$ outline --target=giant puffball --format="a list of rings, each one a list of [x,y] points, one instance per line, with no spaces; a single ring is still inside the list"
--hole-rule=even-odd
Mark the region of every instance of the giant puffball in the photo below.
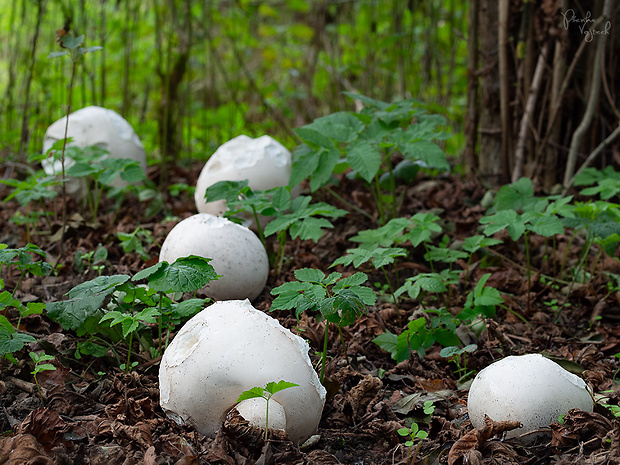
[[[167,236],[161,248],[159,260],[173,263],[178,258],[193,255],[212,259],[211,264],[220,278],[207,284],[205,291],[208,296],[218,300],[243,299],[247,298],[253,301],[262,291],[268,278],[269,262],[265,248],[255,233],[246,227],[235,223],[223,217],[219,217],[204,213],[199,213],[183,220],[174,226]]]
[[[95,106],[88,106],[69,114],[69,124],[66,136],[72,138],[71,145],[81,147],[96,146],[107,151],[110,157],[119,158],[125,158],[137,161],[146,172],[147,166],[146,155],[143,145],[130,124],[121,116],[113,110]],[[65,115],[48,127],[43,140],[43,152],[46,153],[56,142],[65,138],[65,129],[67,118]],[[42,167],[48,175],[58,175],[62,169],[60,159],[54,160],[50,158],[42,160]],[[69,193],[75,193],[80,188],[78,183],[68,184]],[[111,185],[118,187],[123,186],[125,182],[118,178]],[[70,159],[65,159],[65,168],[70,167],[74,162]]]
[[[161,406],[168,415],[180,424],[189,423],[204,435],[212,436],[219,430],[226,415],[236,404],[241,393],[254,387],[265,387],[267,383],[282,380],[300,385],[276,393],[270,401],[270,413],[273,409],[274,424],[270,420],[270,426],[283,427],[291,440],[298,445],[315,433],[321,418],[325,400],[326,390],[321,384],[310,360],[308,343],[280,324],[277,320],[253,307],[248,300],[218,301],[191,318],[182,328],[165,351],[161,361],[159,376]],[[240,413],[246,411],[240,407]]]
[[[573,408],[589,411],[593,411],[593,402],[591,394],[585,382],[577,376],[569,372],[553,361],[539,354],[529,354],[518,356],[509,356],[493,363],[479,372],[470,386],[468,401],[468,412],[472,425],[477,428],[483,426],[485,414],[495,421],[513,420],[521,422],[523,428],[507,432],[507,438],[547,427],[557,421],[559,417]],[[537,435],[530,435],[529,440],[535,439]]]
[[[221,216],[227,209],[225,200],[220,200],[206,203],[204,196],[207,188],[220,181],[237,181],[248,180],[249,187],[254,190],[265,190],[288,185],[290,176],[292,161],[290,152],[281,144],[270,136],[266,135],[253,139],[245,135],[241,135],[226,142],[216,150],[205,164],[198,178],[195,193],[195,203],[198,212]]]

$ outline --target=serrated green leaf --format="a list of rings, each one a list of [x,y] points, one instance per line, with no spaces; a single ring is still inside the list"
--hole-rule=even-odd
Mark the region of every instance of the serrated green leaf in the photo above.
[[[312,268],[302,268],[294,271],[295,278],[301,281],[315,283],[322,283],[325,278],[325,273],[320,270]]]
[[[366,274],[362,272],[356,272],[355,274],[351,275],[340,280],[333,288],[334,291],[348,287],[354,286],[358,286],[366,282],[368,278]]]
[[[372,145],[365,141],[358,141],[348,147],[347,154],[347,160],[353,170],[361,176],[366,182],[370,183],[377,174],[381,165],[381,153]]]
[[[241,393],[237,400],[237,404],[238,403],[244,400],[255,398],[264,398],[264,392],[265,392],[264,388],[258,387],[253,387]]]
[[[149,286],[155,290],[167,293],[172,292],[192,292],[203,287],[210,282],[218,277],[212,265],[209,264],[210,258],[206,258],[193,255],[186,257],[180,257],[172,264],[167,264],[167,262],[162,262],[135,275],[133,279],[138,279],[147,278]],[[150,271],[152,267],[154,271]]]
[[[294,239],[298,237],[302,240],[312,240],[316,243],[322,237],[325,232],[324,229],[329,229],[333,228],[333,224],[329,220],[322,218],[307,217],[292,224],[289,231],[291,238]]]
[[[298,387],[299,385],[291,382],[283,381],[285,380],[281,380],[276,383],[277,382],[270,382],[266,384],[265,390],[271,394],[273,395],[274,394],[283,390],[294,387]]]

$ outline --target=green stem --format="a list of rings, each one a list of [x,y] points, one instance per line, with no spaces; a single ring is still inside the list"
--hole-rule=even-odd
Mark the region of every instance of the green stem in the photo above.
[[[128,352],[125,370],[126,373],[129,373],[130,369],[130,359],[132,350],[133,332],[130,332],[129,336],[128,345]]]
[[[531,305],[531,273],[530,260],[529,243],[527,230],[524,234],[525,250],[526,254],[527,274],[527,288],[528,292],[527,299],[527,309],[529,313]]]
[[[368,212],[359,207],[353,204],[344,198],[332,189],[329,187],[323,187],[327,192],[345,205],[355,211],[365,216],[371,220],[374,220],[373,216]]]
[[[325,322],[325,329],[324,340],[323,351],[321,359],[321,365],[320,380],[323,385],[324,383],[324,378],[326,365],[327,349],[328,341],[329,323],[326,319]]]
[[[269,403],[271,396],[270,394],[266,399],[266,406],[265,425],[265,430],[264,439],[265,443],[268,439],[269,423]]]

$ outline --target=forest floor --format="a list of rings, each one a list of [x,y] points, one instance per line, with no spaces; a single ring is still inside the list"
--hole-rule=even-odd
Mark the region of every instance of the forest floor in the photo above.
[[[620,419],[598,404],[593,412],[572,411],[535,443],[492,436],[501,425],[474,431],[467,416],[467,383],[459,383],[456,364],[439,355],[440,347],[432,347],[423,358],[414,353],[409,360],[397,364],[371,340],[388,329],[399,335],[409,317],[421,315],[418,302],[403,298],[399,309],[383,298],[352,326],[344,329],[349,361],[345,357],[336,331],[331,332],[327,373],[328,396],[315,443],[299,449],[286,440],[247,445],[222,433],[210,439],[167,418],[159,405],[158,360],[141,359],[135,370],[125,375],[109,358],[73,357],[77,337],[42,315],[24,317],[20,327],[38,339],[16,355],[18,365],[2,360],[0,380],[0,464],[179,464],[404,464],[416,454],[416,463],[435,464],[578,464],[620,464]],[[620,293],[608,287],[603,273],[598,273],[587,285],[553,286],[540,280],[541,273],[552,274],[552,261],[542,259],[543,239],[531,238],[533,272],[528,285],[523,248],[510,240],[496,249],[499,253],[482,270],[478,262],[471,265],[472,280],[491,272],[489,283],[501,291],[507,307],[521,315],[527,322],[500,308],[476,342],[478,349],[467,355],[467,369],[476,372],[507,355],[543,353],[572,368],[598,393],[610,390],[608,403],[617,406],[620,393],[618,382],[620,343]],[[49,261],[63,264],[57,276],[26,277],[15,296],[24,301],[60,301],[71,288],[98,275],[93,269],[78,273],[73,261],[77,250],[87,253],[102,244],[109,250],[103,274],[134,274],[157,260],[160,245],[175,221],[164,221],[164,213],[143,221],[144,207],[134,198],[128,199],[117,214],[105,202],[96,225],[85,220],[78,205],[71,205],[64,255],[58,258],[58,220],[52,222],[50,234],[39,234],[31,240],[47,253]],[[437,211],[455,239],[475,234],[485,210],[479,205],[485,191],[479,185],[465,183],[457,177],[449,176],[422,180],[406,188],[402,216],[430,210]],[[273,299],[271,289],[294,278],[292,270],[307,266],[324,270],[352,244],[347,240],[360,230],[376,227],[364,216],[352,211],[319,241],[288,241],[283,272],[278,278],[270,276],[265,290],[252,304],[267,312]],[[325,325],[305,313],[299,322],[288,312],[272,312],[285,327],[302,331],[311,346],[311,358],[317,362]],[[147,249],[152,258],[146,262],[137,255],[123,252],[116,237],[117,231],[132,232],[138,225],[152,232],[156,242]],[[0,203],[0,241],[17,248],[26,245],[24,228],[8,222],[18,205],[11,201]],[[43,404],[38,394],[28,352],[43,349],[54,357],[55,370],[37,374],[44,394]],[[354,204],[370,211],[370,200],[365,188],[344,178],[336,190]],[[166,211],[181,219],[195,213],[193,197],[185,193],[176,198],[166,195]],[[411,448],[397,432],[409,419],[415,419],[429,435]],[[401,278],[427,269],[419,249],[398,264]],[[170,172],[170,181],[194,185],[200,165],[186,170],[178,168]],[[580,245],[560,236],[557,249],[577,261]],[[457,314],[464,301],[464,291],[451,289],[452,312]],[[598,269],[618,273],[620,262],[604,258]],[[6,290],[15,287],[17,274],[3,272]],[[430,417],[423,412],[424,402],[430,400],[436,408]],[[8,176],[14,167],[0,166],[0,175]],[[369,267],[370,283],[382,277]],[[325,194],[321,200],[346,208]],[[2,199],[10,192],[5,187],[0,193]],[[149,176],[156,180],[156,169]]]

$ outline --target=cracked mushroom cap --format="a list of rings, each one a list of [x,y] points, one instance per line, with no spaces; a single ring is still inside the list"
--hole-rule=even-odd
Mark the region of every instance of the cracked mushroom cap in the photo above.
[[[320,421],[325,401],[326,390],[321,384],[308,356],[309,345],[304,340],[284,327],[275,319],[253,307],[247,299],[215,302],[188,321],[178,333],[163,355],[159,371],[160,391],[160,404],[170,417],[181,423],[191,423],[202,434],[212,436],[219,430],[226,415],[235,405],[240,393],[254,387],[264,387],[267,383],[282,380],[300,385],[275,393],[270,402],[279,402],[286,414],[286,432],[293,443],[301,443],[314,434]]]
[[[270,136],[266,135],[253,139],[243,134],[228,141],[219,147],[211,156],[204,166],[198,178],[195,193],[195,204],[198,212],[216,215],[222,215],[227,209],[225,201],[205,202],[204,196],[207,188],[220,181],[241,181],[247,179],[252,190],[266,190],[288,184],[291,172],[292,161],[291,154],[284,146]]]

